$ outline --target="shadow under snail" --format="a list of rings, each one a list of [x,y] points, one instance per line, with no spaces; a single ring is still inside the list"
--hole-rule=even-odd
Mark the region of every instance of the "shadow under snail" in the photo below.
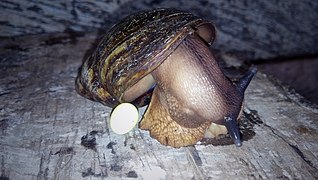
[[[172,9],[155,9],[130,15],[111,28],[101,41],[95,51],[81,66],[76,81],[76,89],[78,93],[89,99],[100,102],[106,106],[113,107],[124,102],[129,102],[139,107],[149,105],[139,125],[141,129],[150,130],[150,135],[164,145],[179,147],[192,145],[206,137],[214,137],[228,132],[236,145],[241,147],[241,138],[237,120],[242,108],[244,92],[256,71],[252,69],[234,85],[223,73],[209,48],[215,37],[215,29],[213,24],[189,13]]]

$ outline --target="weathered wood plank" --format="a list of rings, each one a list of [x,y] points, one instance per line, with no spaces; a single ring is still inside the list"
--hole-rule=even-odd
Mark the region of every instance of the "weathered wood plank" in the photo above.
[[[125,16],[134,12],[141,10],[163,7],[170,7],[189,11],[199,16],[210,20],[216,24],[218,32],[218,36],[216,42],[215,47],[221,50],[223,56],[229,58],[234,55],[241,60],[250,60],[274,58],[278,56],[284,56],[307,55],[318,54],[318,21],[316,20],[318,16],[318,1],[307,0],[297,1],[279,1],[273,0],[263,1],[259,0],[250,2],[238,0],[228,2],[211,0],[186,1],[172,0],[152,1],[154,0],[129,0],[107,1],[103,2],[99,1],[54,1],[32,0],[25,1],[17,0],[4,0],[0,2],[0,36],[12,36],[29,34],[48,33],[75,31],[85,32],[95,30],[103,30],[108,29],[115,23]]]
[[[266,76],[259,72],[248,89],[246,95],[245,120],[253,126],[254,137],[244,142],[242,148],[237,148],[233,145],[217,146],[199,144],[193,147],[188,147],[177,149],[160,145],[157,141],[149,137],[148,133],[137,128],[127,136],[115,135],[108,127],[108,117],[110,109],[102,105],[85,99],[76,94],[74,90],[74,80],[79,66],[85,54],[95,40],[97,34],[64,34],[38,35],[1,39],[0,44],[0,132],[1,177],[12,179],[113,179],[128,179],[132,178],[145,179],[234,179],[275,179],[279,178],[296,179],[318,179],[318,111],[316,107],[300,102],[298,96],[290,93],[285,89],[269,80]]]

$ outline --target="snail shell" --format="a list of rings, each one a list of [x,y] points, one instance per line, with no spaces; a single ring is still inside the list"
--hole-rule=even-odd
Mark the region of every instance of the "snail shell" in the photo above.
[[[252,70],[240,82],[239,86],[233,85],[223,74],[208,47],[213,41],[215,37],[215,29],[213,24],[189,13],[172,9],[157,9],[135,13],[127,17],[111,28],[101,41],[96,50],[83,64],[76,79],[76,89],[78,93],[89,99],[100,102],[107,106],[112,107],[124,102],[131,102],[139,107],[150,103],[140,124],[140,128],[149,130],[151,135],[163,144],[178,147],[191,145],[202,139],[207,132],[211,132],[215,134],[226,133],[227,129],[237,146],[241,145],[240,137],[236,119],[240,112],[245,89],[256,71]],[[217,128],[211,129],[212,125]]]
[[[104,37],[99,44],[94,54],[86,60],[80,69],[79,74],[76,80],[76,90],[82,95],[90,99],[95,100],[112,107],[120,102],[124,102],[123,97],[125,91],[131,87],[155,69],[171,54],[187,35],[193,33],[200,27],[204,32],[205,28],[209,28],[213,33],[202,33],[207,43],[212,43],[214,37],[214,26],[208,22],[198,18],[189,13],[177,11],[172,9],[156,9],[156,10],[140,12],[127,17],[114,26]]]

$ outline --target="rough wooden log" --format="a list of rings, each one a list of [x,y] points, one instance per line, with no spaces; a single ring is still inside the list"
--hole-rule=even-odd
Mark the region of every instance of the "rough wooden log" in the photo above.
[[[99,29],[103,31],[109,28],[123,17],[140,10],[162,7],[169,7],[189,11],[199,16],[210,20],[217,25],[218,35],[215,47],[221,50],[222,54],[226,57],[230,58],[234,53],[237,58],[244,60],[266,59],[281,56],[309,55],[318,54],[318,21],[316,20],[318,16],[318,1],[307,0],[297,1],[256,0],[251,2],[247,1],[236,0],[229,2],[210,0],[184,1],[174,0],[163,0],[159,1],[149,0],[139,0],[95,1],[54,1],[32,0],[28,1],[14,0],[2,0],[0,3],[0,36],[12,36],[29,34],[50,33],[77,31],[85,32]]]
[[[116,135],[109,129],[108,120],[110,109],[98,103],[87,100],[76,94],[74,90],[74,80],[77,70],[87,51],[95,40],[97,34],[63,34],[37,35],[12,38],[2,38],[0,42],[0,137],[1,179],[128,179],[132,178],[145,179],[277,179],[318,179],[318,108],[302,101],[300,96],[291,93],[259,72],[253,80],[246,93],[245,114],[241,124],[244,132],[245,125],[250,127],[248,133],[242,133],[248,140],[243,142],[243,147],[237,148],[233,145],[223,145],[217,141],[211,142],[215,145],[205,145],[205,141],[195,146],[176,149],[159,144],[156,140],[152,139],[147,132],[136,128],[127,136]]]

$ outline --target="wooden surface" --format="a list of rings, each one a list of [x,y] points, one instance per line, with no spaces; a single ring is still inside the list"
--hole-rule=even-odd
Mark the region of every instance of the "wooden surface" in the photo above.
[[[173,7],[189,11],[215,22],[218,31],[216,43],[213,48],[227,64],[228,74],[236,78],[240,75],[234,69],[243,65],[242,60],[258,61],[264,59],[303,55],[310,56],[318,53],[318,33],[317,29],[318,3],[312,0],[294,1],[255,1],[248,3],[239,0],[231,1],[189,1],[167,0],[160,1],[144,0],[92,1],[78,1],[2,0],[0,4],[0,151],[0,179],[133,179],[296,179],[318,179],[318,107],[308,103],[300,96],[291,92],[274,80],[259,72],[253,80],[246,93],[244,115],[240,124],[244,139],[243,146],[237,149],[234,145],[227,145],[228,137],[208,141],[214,145],[205,145],[205,141],[195,146],[176,149],[160,145],[157,141],[149,137],[149,133],[137,128],[127,136],[116,135],[108,127],[108,119],[111,109],[100,104],[87,100],[76,94],[74,87],[74,79],[82,60],[90,51],[102,33],[121,18],[133,12],[156,7]]]
[[[1,179],[8,179],[168,179],[318,179],[318,109],[314,106],[303,102],[301,97],[288,91],[277,83],[270,80],[259,71],[246,92],[245,120],[252,128],[254,135],[239,148],[232,145],[205,145],[199,144],[193,147],[187,147],[176,149],[169,147],[163,146],[149,136],[148,132],[136,129],[127,136],[116,135],[108,127],[108,118],[110,109],[100,104],[87,100],[76,94],[74,90],[74,79],[83,58],[95,40],[96,34],[64,34],[34,35],[2,39],[0,49],[1,64],[0,85],[0,139]]]
[[[103,32],[124,17],[132,13],[142,10],[163,7],[175,8],[188,11],[214,22],[217,28],[217,36],[215,47],[221,51],[224,58],[230,58],[234,55],[241,60],[256,60],[272,58],[279,56],[288,57],[293,56],[318,54],[318,23],[317,19],[318,15],[318,1],[309,0],[295,1],[297,0],[285,1],[269,0],[265,1],[261,0],[250,1],[234,0],[230,1],[212,0],[199,0],[193,1],[187,0],[183,1],[177,0],[127,0],[105,1],[75,1],[23,0],[2,0],[0,3],[0,36],[10,37],[19,35],[48,33],[67,32],[71,31],[82,32],[101,30]]]

